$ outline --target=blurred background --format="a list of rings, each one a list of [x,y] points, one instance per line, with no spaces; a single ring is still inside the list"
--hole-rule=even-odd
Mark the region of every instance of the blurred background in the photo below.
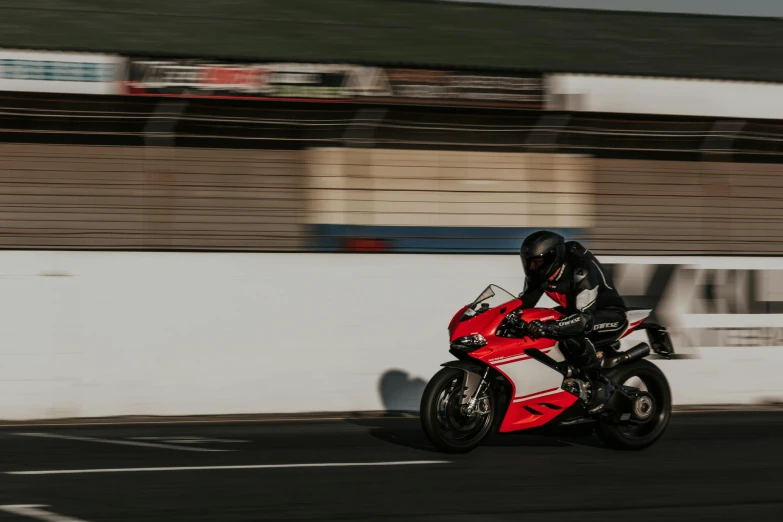
[[[447,358],[445,327],[453,312],[493,282],[517,294],[524,282],[516,253],[525,234],[545,227],[582,242],[604,261],[630,305],[654,308],[655,318],[671,328],[681,359],[661,362],[671,374],[679,404],[779,401],[783,391],[769,365],[781,363],[783,218],[783,74],[780,63],[783,28],[774,4],[695,2],[640,12],[648,5],[597,2],[584,9],[478,3],[374,0],[225,2],[79,1],[24,2],[0,1],[2,48],[0,52],[0,291],[3,295],[6,399],[0,399],[0,418],[114,415],[416,409],[423,381]],[[270,391],[295,358],[321,391],[315,398],[304,389],[276,399]],[[730,368],[741,376],[727,383],[715,378]]]
[[[783,3],[778,0],[166,0],[0,0],[0,448],[0,520],[38,519],[77,522],[258,520],[456,522],[632,518],[636,520],[780,520],[783,409]],[[555,230],[595,252],[628,306],[652,309],[652,320],[668,327],[675,349],[674,359],[646,358],[662,370],[671,387],[674,413],[662,439],[642,453],[611,451],[593,435],[593,425],[571,427],[559,433],[524,430],[491,438],[466,456],[439,453],[421,431],[419,408],[425,385],[451,357],[447,327],[454,314],[492,283],[517,296],[525,284],[518,250],[525,236],[538,229]],[[626,348],[648,339],[642,331],[622,341]],[[543,392],[516,399],[541,401]]]

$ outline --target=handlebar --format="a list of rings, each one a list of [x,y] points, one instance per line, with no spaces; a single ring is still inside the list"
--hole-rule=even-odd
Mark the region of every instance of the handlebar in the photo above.
[[[518,330],[525,332],[527,331],[527,327],[529,323],[523,320],[516,312],[517,311],[513,311],[507,315],[506,319],[510,326],[511,326]]]

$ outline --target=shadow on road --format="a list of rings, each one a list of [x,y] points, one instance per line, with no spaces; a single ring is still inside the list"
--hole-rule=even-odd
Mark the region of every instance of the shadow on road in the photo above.
[[[437,451],[427,438],[422,429],[418,417],[421,398],[427,383],[422,379],[413,377],[400,369],[390,369],[383,373],[378,382],[378,391],[385,409],[389,413],[389,417],[356,419],[348,421],[357,425],[369,427],[371,436],[388,443],[431,452]],[[604,447],[592,434],[592,429],[583,427],[557,428],[546,428],[513,433],[497,434],[486,441],[483,445],[490,447],[569,447],[575,445]],[[400,417],[399,412],[407,413],[408,417]]]
[[[574,445],[589,446],[600,448],[605,448],[590,432],[583,429],[570,429],[566,430],[562,428],[556,431],[535,431],[497,434],[487,440],[482,446],[489,447],[570,447]],[[372,437],[387,443],[424,451],[440,453],[430,442],[423,431],[418,418],[390,418],[356,419],[348,421],[353,424],[370,428],[369,433]]]

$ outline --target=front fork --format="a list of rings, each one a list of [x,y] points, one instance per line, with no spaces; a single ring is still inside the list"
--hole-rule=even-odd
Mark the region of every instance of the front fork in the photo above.
[[[489,371],[489,366],[484,371],[483,376],[471,371],[465,371],[465,375],[463,383],[462,409],[464,414],[471,417],[479,408],[479,399],[482,393],[488,385],[487,378]],[[482,414],[488,413],[488,411],[478,411]]]

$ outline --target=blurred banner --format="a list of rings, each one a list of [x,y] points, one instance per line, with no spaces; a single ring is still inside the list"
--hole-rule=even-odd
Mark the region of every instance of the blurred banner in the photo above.
[[[611,75],[561,73],[546,75],[547,109],[561,111],[585,111],[589,112],[674,115],[737,118],[783,119],[783,83],[677,78],[639,77]]]
[[[115,55],[83,53],[50,52],[0,49],[0,91],[37,92],[75,94],[123,94],[121,79],[125,78],[125,58]]]
[[[699,347],[783,347],[783,272],[779,258],[679,257],[609,257],[601,259],[628,306],[655,310],[652,321],[659,321],[671,329],[675,343],[682,355],[694,355]]]
[[[347,100],[396,104],[462,105],[472,107],[502,107],[539,109],[544,107],[543,77],[539,74],[512,75],[482,74],[443,70],[405,69],[388,69],[355,65],[334,64],[279,63],[243,64],[186,60],[133,60],[130,64],[126,93],[134,95],[162,95],[188,97],[266,99],[286,99]]]

